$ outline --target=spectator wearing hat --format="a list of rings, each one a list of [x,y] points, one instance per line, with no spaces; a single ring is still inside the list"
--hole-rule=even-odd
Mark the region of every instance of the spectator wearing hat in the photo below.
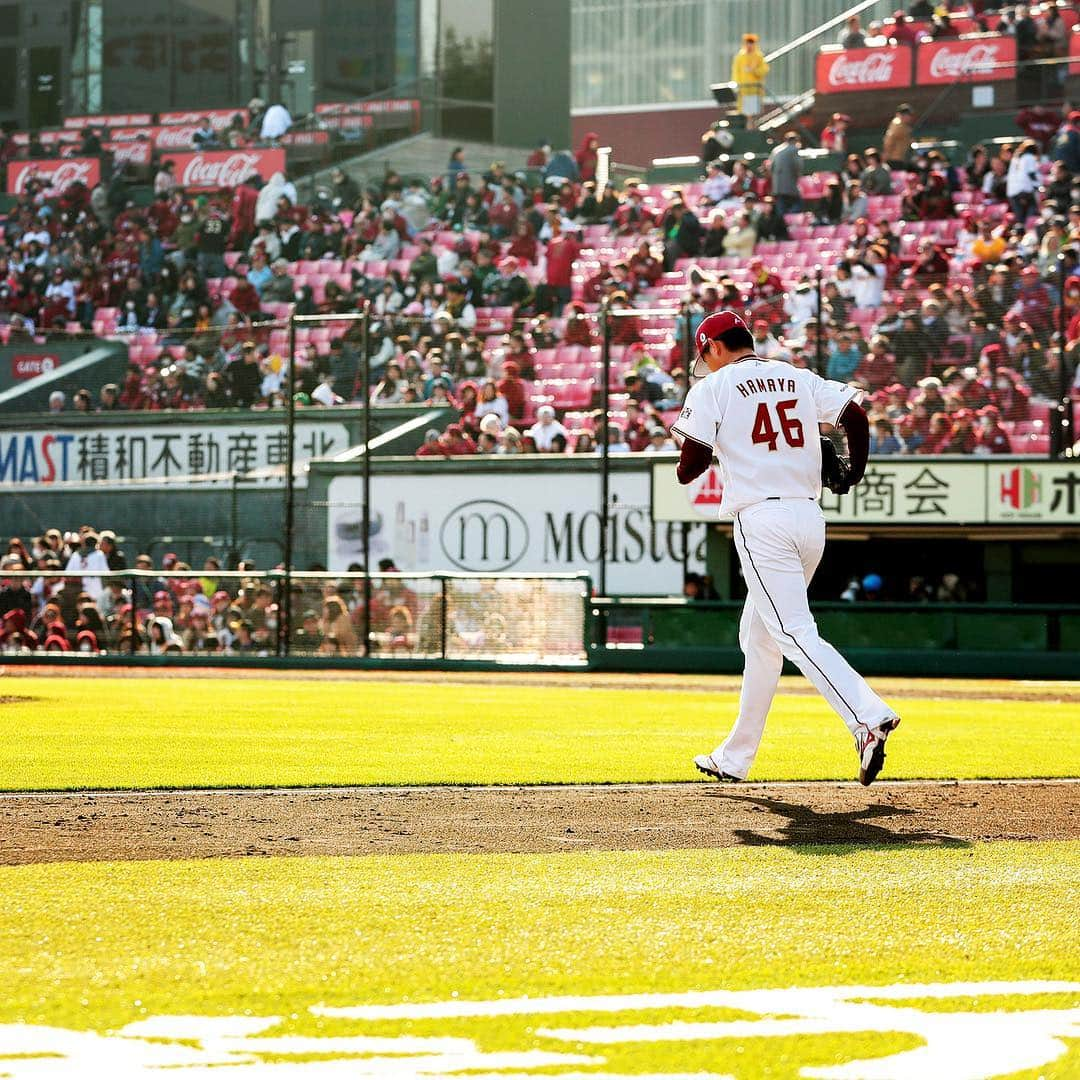
[[[850,116],[838,112],[833,114],[830,123],[823,128],[820,137],[821,146],[833,153],[843,155],[847,153],[847,129],[851,122]],[[859,16],[852,16],[857,21]]]
[[[537,452],[545,453],[552,452],[554,440],[560,435],[565,449],[565,441],[568,437],[568,431],[556,418],[555,410],[549,405],[542,405],[537,410],[537,421],[530,427],[526,433],[533,441]]]
[[[81,589],[95,601],[100,595],[104,588],[101,577],[94,575],[93,571],[108,571],[109,567],[106,557],[98,548],[98,535],[91,531],[85,531],[82,537],[80,547],[71,555],[66,568],[66,573],[77,574],[83,573]]]
[[[913,118],[913,108],[908,104],[904,103],[899,105],[883,136],[883,154],[891,169],[906,169],[910,157],[912,140],[914,135]]]
[[[762,110],[765,91],[765,82],[770,66],[758,47],[758,34],[746,33],[743,37],[742,47],[732,60],[731,80],[736,86],[738,95],[736,107],[737,111],[749,120],[759,115]]]
[[[99,550],[106,560],[108,569],[115,572],[127,569],[127,561],[124,552],[117,547],[115,531],[109,530],[103,530],[99,535]]]

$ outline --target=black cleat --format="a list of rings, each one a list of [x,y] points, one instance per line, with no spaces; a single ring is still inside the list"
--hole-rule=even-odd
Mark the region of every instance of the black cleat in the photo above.
[[[739,783],[742,778],[726,773],[719,769],[711,755],[699,755],[694,758],[694,764],[700,772],[723,783]]]
[[[885,761],[885,745],[887,737],[900,723],[900,717],[894,717],[883,722],[878,728],[856,737],[856,744],[860,762],[859,782],[864,786],[869,786],[879,776]]]

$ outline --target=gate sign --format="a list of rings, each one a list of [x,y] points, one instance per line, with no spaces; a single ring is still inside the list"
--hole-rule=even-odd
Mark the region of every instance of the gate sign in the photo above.
[[[912,80],[912,50],[909,46],[894,45],[890,46],[850,49],[827,48],[820,51],[816,60],[816,91],[820,94],[829,94],[910,87]]]
[[[286,154],[284,149],[206,151],[163,154],[163,161],[174,162],[176,180],[180,187],[196,190],[215,190],[225,188],[234,188],[251,176],[257,174],[267,181],[275,172],[284,172],[286,167]]]
[[[1017,54],[1015,37],[994,35],[979,35],[968,38],[948,39],[920,43],[917,50],[916,75],[918,85],[939,85],[963,81],[974,82],[1001,81],[1015,78]]]
[[[11,356],[12,370],[12,377],[19,380],[32,379],[44,374],[51,373],[61,362],[59,356],[52,354],[34,354],[18,353]]]
[[[204,119],[209,119],[216,132],[230,127],[233,120],[238,114],[241,118],[245,128],[250,124],[250,113],[245,107],[235,109],[219,109],[200,111],[189,110],[185,111],[164,112],[159,114],[159,124],[164,126],[183,125],[199,126]]]
[[[72,184],[80,181],[90,190],[99,184],[101,175],[100,164],[98,158],[73,158],[49,159],[30,161],[10,161],[7,167],[7,193],[16,195],[23,194],[32,178],[45,181],[47,185],[46,194],[50,197],[57,196]]]

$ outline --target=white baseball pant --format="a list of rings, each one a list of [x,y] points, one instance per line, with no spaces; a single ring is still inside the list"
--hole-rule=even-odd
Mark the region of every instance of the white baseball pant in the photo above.
[[[826,523],[818,502],[808,498],[767,499],[737,513],[734,524],[734,537],[748,592],[740,624],[740,645],[746,657],[738,718],[729,736],[713,755],[723,772],[745,779],[754,761],[782,670],[784,656],[791,660],[816,688],[854,734],[876,727],[897,715],[831,645],[821,639],[807,599],[807,587],[823,555]]]

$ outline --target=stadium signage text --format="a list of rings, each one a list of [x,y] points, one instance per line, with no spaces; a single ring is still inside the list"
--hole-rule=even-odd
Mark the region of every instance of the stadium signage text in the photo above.
[[[103,127],[148,125],[152,123],[152,114],[147,113],[139,114],[104,114],[68,117],[62,122],[65,128],[82,130],[88,127]]]
[[[48,185],[46,193],[50,197],[60,194],[74,183],[81,182],[89,189],[93,189],[100,181],[101,172],[100,163],[96,158],[63,158],[29,161],[10,161],[7,167],[7,190],[9,194],[24,194],[31,179],[41,179]]]
[[[208,119],[215,130],[220,131],[224,130],[231,126],[234,118],[239,115],[245,129],[250,123],[250,114],[245,107],[235,109],[222,109],[202,111],[177,111],[160,113],[158,117],[159,124],[164,126],[181,125],[190,125],[199,126],[203,120]]]
[[[1015,38],[1003,36],[969,40],[945,40],[921,43],[918,48],[916,77],[919,84],[942,84],[967,79],[983,82],[1015,78],[1015,67],[995,67],[994,65],[1015,63],[1017,56]]]
[[[371,558],[393,557],[401,568],[420,571],[521,572],[587,572],[597,577],[602,546],[607,549],[607,589],[626,595],[662,594],[681,591],[684,556],[691,570],[702,570],[706,529],[652,521],[649,509],[649,472],[644,463],[638,471],[613,473],[606,545],[598,506],[599,476],[591,471],[561,473],[556,483],[548,470],[499,474],[474,467],[453,472],[373,475]],[[328,567],[340,570],[362,557],[363,542],[357,507],[361,505],[360,477],[335,477],[328,488]],[[476,498],[462,502],[462,495],[475,492]]]
[[[863,48],[837,51],[823,50],[817,56],[817,92],[831,93],[868,89],[884,89],[910,86],[912,75],[912,49],[897,45],[877,48]]]
[[[12,377],[19,380],[35,378],[43,374],[51,373],[60,363],[60,357],[55,354],[34,354],[18,353],[11,356],[12,372]]]
[[[236,187],[252,175],[258,174],[266,181],[274,172],[284,172],[286,165],[285,151],[281,149],[264,149],[239,151],[214,151],[165,154],[163,160],[174,162],[176,179],[180,187],[201,190],[211,190]]]
[[[234,473],[242,475],[285,466],[287,441],[283,425],[220,424],[207,426],[190,425],[104,428],[0,433],[0,485],[44,486],[59,483],[87,483],[190,478],[204,483],[228,485]],[[297,423],[295,454],[297,462],[343,451],[349,446],[348,430],[343,423]]]
[[[938,461],[888,460],[878,459],[869,464],[863,482],[843,497],[825,491],[821,501],[827,520],[839,524],[885,524],[938,526],[947,524],[1068,523],[1080,525],[1080,463],[1006,460]],[[653,514],[657,521],[716,521],[722,488],[717,467],[685,490],[676,481],[674,463],[656,463],[653,472]]]

